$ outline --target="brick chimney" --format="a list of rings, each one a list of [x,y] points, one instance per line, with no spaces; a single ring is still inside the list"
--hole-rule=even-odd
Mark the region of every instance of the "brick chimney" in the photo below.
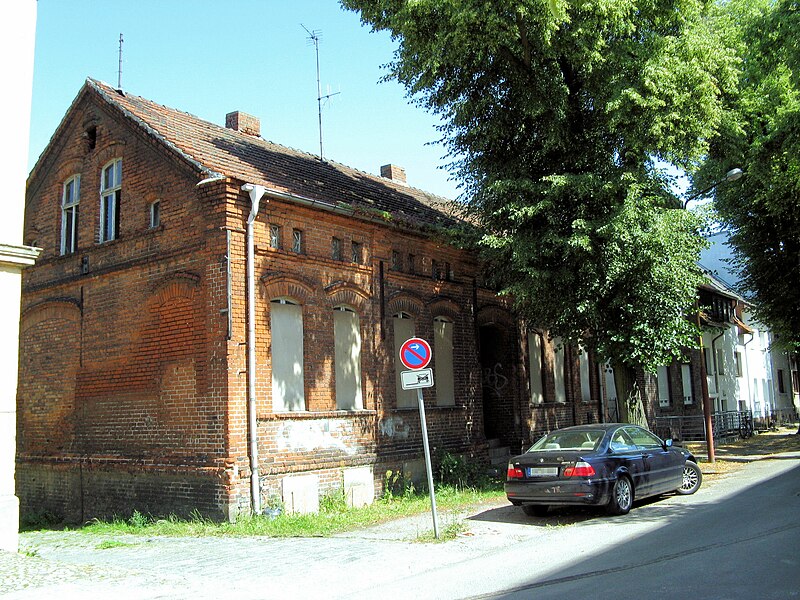
[[[253,136],[260,137],[260,122],[259,118],[240,111],[234,111],[226,115],[225,123],[225,127],[243,133]]]
[[[381,166],[380,171],[381,177],[389,179],[398,183],[406,184],[406,173],[404,168],[392,164],[388,164]]]

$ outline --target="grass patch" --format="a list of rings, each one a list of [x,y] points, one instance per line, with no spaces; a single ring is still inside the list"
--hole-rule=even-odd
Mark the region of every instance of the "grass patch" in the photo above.
[[[214,536],[323,537],[373,525],[399,518],[417,515],[430,510],[430,500],[428,494],[411,491],[398,496],[393,495],[377,500],[371,505],[360,508],[347,507],[343,495],[337,494],[323,498],[320,502],[320,512],[312,514],[281,514],[277,516],[265,516],[257,515],[240,517],[235,523],[216,522],[195,514],[189,518],[169,517],[161,520],[135,511],[129,519],[94,520],[75,530],[91,534],[112,536],[125,534],[143,536],[207,537]],[[500,481],[480,487],[468,487],[464,488],[444,485],[436,489],[437,508],[444,511],[453,511],[477,504],[494,501],[505,497]],[[447,527],[451,539],[458,534],[458,524],[454,523]]]

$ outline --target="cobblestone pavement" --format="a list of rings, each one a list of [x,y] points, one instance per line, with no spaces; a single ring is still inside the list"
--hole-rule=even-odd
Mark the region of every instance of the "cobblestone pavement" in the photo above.
[[[382,584],[480,557],[534,539],[547,547],[557,547],[566,532],[585,527],[609,527],[620,522],[599,520],[596,513],[568,512],[558,518],[531,519],[503,501],[460,515],[439,515],[442,527],[456,519],[466,518],[467,531],[452,541],[433,545],[409,541],[432,528],[430,514],[326,538],[176,538],[47,531],[21,533],[19,554],[0,552],[0,598],[11,600],[51,599],[62,600],[105,598],[113,600],[198,599],[345,598],[378,596]],[[735,473],[705,483],[696,496],[669,496],[636,508],[623,521],[632,536],[658,526],[659,519],[673,518],[686,510],[718,498],[741,485]],[[786,456],[786,466],[797,461],[797,456]]]

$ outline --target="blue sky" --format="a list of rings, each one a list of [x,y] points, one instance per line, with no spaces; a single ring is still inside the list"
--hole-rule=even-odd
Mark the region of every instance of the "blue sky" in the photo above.
[[[375,34],[361,24],[357,13],[343,11],[335,0],[70,0],[38,0],[38,9],[29,165],[33,167],[87,76],[117,85],[119,34],[124,35],[122,81],[124,90],[224,126],[225,114],[237,109],[260,117],[263,138],[315,154],[319,153],[316,65],[315,50],[302,26],[321,31],[320,64],[323,94],[341,91],[323,107],[324,157],[376,175],[383,164],[392,163],[405,167],[409,184],[453,199],[458,194],[457,184],[442,167],[447,164],[444,147],[436,143],[438,118],[409,103],[404,88],[393,82],[380,82],[395,46],[386,33]]]

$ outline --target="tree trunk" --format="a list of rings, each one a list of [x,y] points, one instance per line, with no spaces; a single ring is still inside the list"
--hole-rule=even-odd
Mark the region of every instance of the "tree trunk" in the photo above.
[[[620,406],[621,413],[620,417],[622,421],[642,426],[649,429],[647,415],[642,396],[641,391],[636,380],[634,369],[618,363],[614,365],[614,379]]]

